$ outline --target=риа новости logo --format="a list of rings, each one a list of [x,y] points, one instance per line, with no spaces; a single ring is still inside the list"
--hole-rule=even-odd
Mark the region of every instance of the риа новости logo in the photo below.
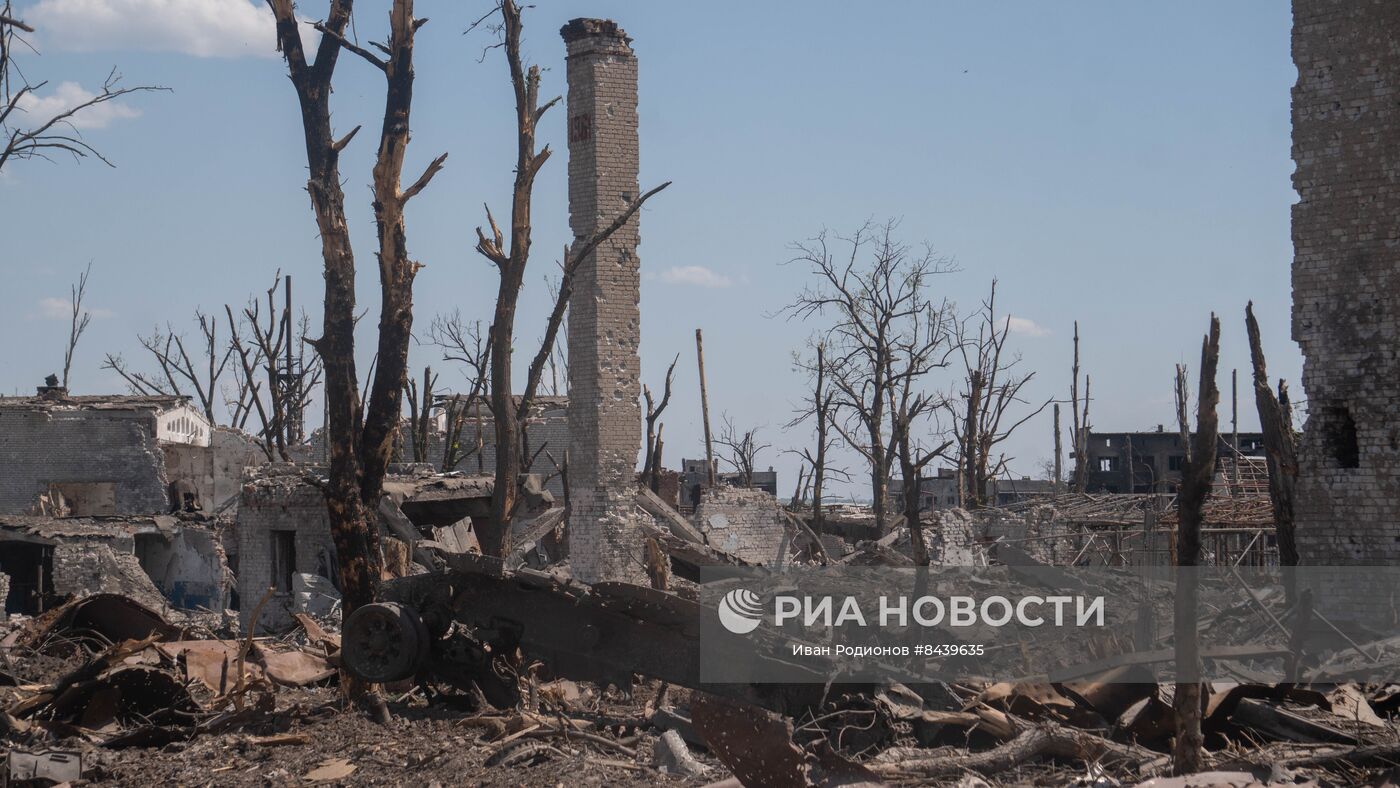
[[[761,600],[755,592],[747,589],[735,589],[724,595],[718,606],[718,616],[721,623],[729,632],[736,634],[748,634],[759,626],[762,616]]]

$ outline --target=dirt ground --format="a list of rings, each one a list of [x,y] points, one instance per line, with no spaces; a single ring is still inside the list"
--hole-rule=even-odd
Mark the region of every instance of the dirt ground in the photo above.
[[[359,714],[339,712],[339,691],[332,689],[302,691],[296,703],[304,705],[308,713],[277,730],[204,736],[158,748],[90,749],[94,765],[88,775],[90,781],[118,785],[206,785],[251,786],[316,784],[306,776],[327,762],[343,759],[356,768],[348,775],[323,782],[346,785],[601,786],[639,786],[701,784],[664,773],[651,766],[651,745],[657,736],[645,733],[617,738],[620,747],[631,749],[634,756],[578,739],[526,740],[497,744],[482,740],[483,729],[462,724],[471,718],[458,711],[419,704],[391,704],[396,719],[388,729]],[[291,744],[262,744],[278,734],[296,737]],[[728,775],[716,761],[710,762],[715,780]],[[505,755],[511,763],[486,762]]]

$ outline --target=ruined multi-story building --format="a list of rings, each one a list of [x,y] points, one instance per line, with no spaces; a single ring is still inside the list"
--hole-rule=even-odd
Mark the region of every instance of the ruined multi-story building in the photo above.
[[[994,506],[1004,506],[1053,495],[1057,490],[1053,480],[1022,477],[1016,478],[1001,478],[988,480],[986,487],[987,502]],[[957,470],[953,468],[939,467],[934,476],[920,478],[920,505],[923,510],[945,510],[957,508],[961,505]],[[890,512],[902,510],[903,480],[897,477],[890,479],[887,492]]]
[[[632,218],[577,266],[568,314],[569,397],[570,549],[574,575],[587,582],[608,579],[643,580],[642,544],[635,505],[637,458],[641,448],[640,319],[639,216]],[[623,30],[610,20],[574,19],[560,29],[567,48],[567,102],[569,206],[571,227],[576,242],[588,239],[607,226],[639,196],[638,169],[637,59]]]
[[[1303,350],[1308,416],[1300,449],[1295,508],[1298,547],[1305,565],[1388,564],[1400,560],[1400,189],[1400,47],[1400,4],[1385,0],[1293,0],[1292,52],[1299,76],[1293,91],[1293,183],[1300,199],[1293,207],[1293,336]]]
[[[1133,432],[1089,432],[1086,441],[1087,466],[1086,491],[1093,493],[1104,492],[1110,493],[1165,494],[1175,493],[1181,481],[1185,450],[1179,431],[1168,431],[1160,424],[1155,431]],[[1221,433],[1217,453],[1219,466],[1228,473],[1238,457],[1263,457],[1262,434],[1254,432],[1238,432],[1238,447],[1234,443],[1236,435]]]

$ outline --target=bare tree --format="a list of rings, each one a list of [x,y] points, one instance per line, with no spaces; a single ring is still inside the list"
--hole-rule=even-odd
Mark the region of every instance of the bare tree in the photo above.
[[[879,227],[868,222],[851,237],[830,236],[824,231],[807,242],[796,244],[794,261],[807,265],[818,283],[804,289],[793,303],[781,310],[791,318],[807,319],[817,315],[830,316],[833,322],[824,335],[831,384],[837,394],[833,424],[845,443],[861,455],[869,465],[874,511],[879,529],[887,528],[886,505],[887,489],[898,447],[892,407],[906,380],[919,379],[944,362],[940,355],[948,346],[945,320],[946,306],[931,299],[927,293],[932,276],[952,270],[952,266],[925,245],[919,254],[893,237],[897,222],[891,221]],[[830,247],[833,240],[847,248],[839,258]]]
[[[790,429],[809,421],[813,422],[814,446],[793,451],[803,460],[803,468],[810,468],[812,529],[819,532],[823,522],[823,495],[828,475],[839,476],[848,482],[849,474],[843,469],[829,467],[829,456],[837,441],[833,433],[835,429],[834,419],[837,405],[837,393],[828,381],[828,367],[824,343],[818,339],[809,342],[813,355],[805,358],[794,352],[794,366],[812,381],[812,391],[808,398],[803,401],[795,418],[784,427]],[[794,501],[794,506],[799,504],[803,495],[801,478],[798,481],[798,499]]]
[[[425,21],[413,18],[413,0],[393,0],[388,45],[378,44],[383,60],[344,38],[351,15],[352,0],[331,0],[324,22],[315,24],[321,35],[314,61],[307,62],[292,0],[269,0],[276,20],[277,39],[298,99],[309,169],[308,192],[321,239],[325,284],[322,337],[311,342],[325,364],[329,477],[323,486],[335,546],[344,617],[374,600],[379,578],[378,528],[374,516],[399,424],[412,320],[412,284],[420,265],[408,257],[403,207],[426,187],[443,165],[445,154],[433,160],[407,190],[399,186],[409,136],[412,99],[414,34]],[[386,76],[386,91],[381,134],[373,174],[373,206],[377,227],[381,301],[376,367],[367,408],[362,408],[355,368],[355,266],[339,172],[339,156],[359,127],[338,140],[333,137],[329,104],[334,71],[342,48],[360,56]],[[375,701],[376,696],[352,676],[343,677],[353,696]]]
[[[227,369],[233,350],[232,341],[219,342],[218,321],[196,309],[195,315],[202,341],[194,357],[187,351],[184,338],[168,324],[163,332],[158,327],[151,335],[138,337],[141,344],[157,363],[160,375],[154,376],[130,369],[120,354],[107,354],[103,368],[112,370],[124,379],[134,392],[146,394],[192,395],[211,424],[216,424],[215,406],[220,378]],[[248,395],[246,389],[240,399]]]
[[[491,526],[479,531],[483,552],[503,557],[510,549],[509,523],[517,508],[519,497],[518,481],[525,465],[527,449],[521,425],[529,414],[545,367],[553,355],[558,331],[563,322],[578,261],[586,259],[598,245],[627,223],[644,202],[670,183],[664,184],[632,201],[611,225],[591,238],[578,241],[564,253],[558,293],[540,347],[529,365],[525,389],[518,398],[513,394],[513,353],[516,311],[530,254],[532,230],[531,204],[535,177],[552,153],[547,145],[536,151],[536,132],[539,120],[560,98],[539,102],[541,74],[538,65],[524,66],[521,49],[522,20],[520,7],[512,0],[502,0],[499,6],[504,51],[515,98],[517,155],[511,206],[509,244],[488,206],[486,213],[490,236],[479,227],[477,251],[498,269],[499,286],[490,333],[490,405],[496,437],[496,461]]]
[[[1277,395],[1271,390],[1259,328],[1250,303],[1246,306],[1246,325],[1251,354],[1255,399],[1260,421],[1268,471],[1270,495],[1273,509],[1280,563],[1284,566],[1297,566],[1300,560],[1296,542],[1294,519],[1294,489],[1298,470],[1297,437],[1293,427],[1292,415],[1286,383],[1280,378]],[[1293,583],[1286,583],[1292,603]]]
[[[646,404],[646,440],[643,475],[647,485],[655,492],[659,489],[661,465],[661,433],[663,425],[658,425],[659,419],[670,402],[675,367],[679,359],[678,353],[666,371],[662,397],[659,402],[655,401],[652,392],[647,386],[643,385],[643,394]]]
[[[761,428],[757,427],[744,431],[737,429],[728,414],[722,414],[720,435],[715,439],[715,443],[726,451],[723,459],[733,467],[740,477],[740,486],[747,488],[752,487],[758,454],[770,448],[772,444],[762,443],[757,436]]]
[[[421,391],[415,379],[408,379],[404,394],[410,410],[409,422],[413,449],[413,461],[417,463],[429,462],[428,447],[433,425],[434,393],[437,377],[432,374],[431,367],[424,367]]]
[[[61,385],[66,389],[69,385],[69,380],[73,357],[78,342],[90,323],[91,314],[84,309],[83,302],[91,269],[90,261],[85,270],[81,273],[77,282],[70,286],[70,332],[65,352]]]
[[[910,529],[911,546],[915,563],[919,566],[929,566],[930,559],[921,519],[922,503],[921,499],[922,475],[925,467],[936,458],[945,456],[948,449],[955,442],[944,439],[934,449],[923,446],[914,436],[914,425],[937,406],[940,402],[921,393],[911,392],[913,378],[906,378],[894,406],[894,439],[903,482],[902,493],[902,511],[906,525]]]
[[[1177,724],[1177,737],[1173,749],[1173,766],[1178,775],[1201,771],[1205,766],[1201,728],[1202,696],[1198,634],[1198,577],[1195,573],[1201,550],[1200,533],[1205,502],[1211,492],[1215,470],[1218,435],[1217,407],[1219,399],[1216,377],[1219,354],[1219,320],[1212,313],[1208,334],[1203,339],[1197,401],[1196,430],[1193,436],[1189,429],[1187,371],[1179,364],[1176,371],[1176,402],[1178,423],[1185,451],[1178,501],[1177,574],[1174,633],[1178,677],[1175,691],[1174,708]]]
[[[110,166],[111,162],[82,137],[78,127],[79,121],[93,108],[133,93],[168,90],[159,86],[120,87],[121,76],[114,69],[110,71],[100,91],[65,110],[49,115],[31,115],[32,108],[38,103],[36,94],[47,85],[47,81],[30,82],[15,60],[16,47],[37,52],[21,33],[35,33],[35,28],[14,16],[11,0],[6,0],[0,7],[0,172],[10,160],[18,161],[38,158],[51,161],[53,153],[66,153],[79,160],[91,156]]]
[[[258,417],[253,431],[259,438],[268,459],[290,460],[289,448],[306,442],[304,415],[313,392],[320,383],[323,369],[318,355],[307,352],[309,320],[304,313],[294,321],[289,278],[278,273],[264,298],[253,297],[240,312],[225,304],[228,337],[221,336],[218,318],[195,309],[198,339],[187,342],[185,335],[169,324],[137,339],[155,364],[155,372],[144,372],[131,366],[120,354],[107,354],[102,366],[119,374],[134,393],[191,396],[211,424],[225,423],[240,430],[248,429],[253,416]],[[280,290],[285,298],[279,307],[274,295]],[[221,423],[218,405],[222,399],[224,419]],[[232,387],[222,384],[232,377]]]
[[[483,409],[490,406],[485,396],[490,387],[490,366],[491,344],[488,331],[483,334],[480,321],[467,325],[458,311],[434,317],[428,332],[429,341],[438,346],[444,360],[457,362],[464,365],[468,380],[468,392],[465,396],[458,394],[446,399],[443,404],[445,419],[444,452],[442,466],[445,471],[456,469],[461,463],[474,454],[478,457],[478,472],[484,470],[481,466],[484,433]],[[475,417],[476,425],[471,446],[463,446],[461,438],[467,419]]]
[[[1084,374],[1082,406],[1079,387],[1080,375],[1080,344],[1078,324],[1076,320],[1074,324],[1071,397],[1072,445],[1074,463],[1073,492],[1086,493],[1088,468],[1087,445],[1089,429],[1090,379],[1088,373]]]
[[[986,505],[989,482],[1003,472],[1011,458],[997,452],[997,446],[1011,436],[1015,430],[1042,412],[1053,401],[1049,398],[1019,418],[1007,416],[1012,407],[1028,404],[1020,393],[1034,377],[1035,372],[1019,373],[1020,355],[1007,355],[1005,348],[1010,331],[1010,316],[1002,318],[997,314],[996,301],[997,281],[993,279],[989,296],[974,315],[956,324],[956,344],[960,351],[964,369],[963,389],[948,400],[946,406],[957,440],[963,490],[961,496],[966,508],[981,508]]]

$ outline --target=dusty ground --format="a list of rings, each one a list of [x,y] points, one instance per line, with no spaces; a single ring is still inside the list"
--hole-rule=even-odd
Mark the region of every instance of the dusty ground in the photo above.
[[[520,786],[524,785],[637,786],[699,784],[659,772],[651,766],[651,745],[656,737],[648,733],[617,739],[635,752],[634,757],[584,741],[518,739],[502,745],[483,740],[483,730],[463,724],[469,717],[460,712],[417,704],[392,704],[396,720],[388,730],[358,714],[337,712],[339,693],[334,688],[301,692],[298,701],[315,710],[281,730],[205,736],[156,749],[90,750],[95,764],[88,777],[95,782],[118,785],[214,785],[247,786],[310,784],[306,775],[328,760],[345,759],[356,769],[333,783],[348,785],[425,785]],[[301,737],[305,743],[271,745],[258,743],[274,732]],[[523,759],[521,763],[486,763],[503,752]],[[711,761],[715,780],[728,775],[717,762]]]

